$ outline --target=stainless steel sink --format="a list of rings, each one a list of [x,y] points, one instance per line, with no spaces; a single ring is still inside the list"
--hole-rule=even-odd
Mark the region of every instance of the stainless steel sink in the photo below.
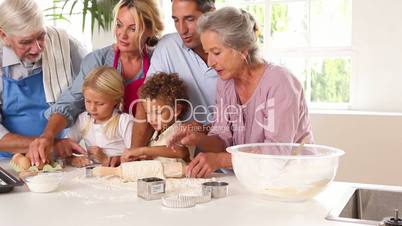
[[[378,225],[386,217],[394,215],[395,208],[396,209],[402,210],[402,191],[369,189],[363,188],[352,188],[342,197],[340,199],[338,203],[329,213],[326,218],[328,220],[356,223],[371,225]]]

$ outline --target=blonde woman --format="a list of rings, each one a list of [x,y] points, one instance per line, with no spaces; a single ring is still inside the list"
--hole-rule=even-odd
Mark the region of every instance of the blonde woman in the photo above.
[[[88,55],[83,61],[81,65],[81,69],[71,88],[65,91],[54,106],[53,106],[45,113],[49,116],[49,121],[41,137],[31,143],[30,150],[33,153],[34,161],[44,161],[44,156],[51,151],[51,144],[53,143],[55,135],[64,128],[72,124],[74,120],[83,110],[84,104],[83,100],[82,87],[83,82],[88,72],[97,67],[104,65],[114,67],[122,76],[125,86],[125,98],[125,113],[134,108],[131,104],[137,99],[138,88],[143,84],[149,65],[151,54],[149,47],[155,45],[163,29],[163,25],[156,0],[121,0],[114,8],[115,21],[114,25],[115,43],[102,49],[96,50]],[[66,156],[71,155],[72,147],[66,146],[65,149],[70,151],[64,152]]]
[[[113,156],[120,156],[125,148],[129,148],[131,144],[131,140],[133,121],[133,117],[126,113],[122,113],[123,106],[124,88],[123,80],[119,74],[114,68],[102,66],[91,71],[88,75],[83,84],[83,93],[86,111],[80,114],[75,124],[70,129],[66,139],[58,142],[71,142],[78,143],[83,139],[90,159],[105,166],[109,166]],[[72,164],[76,166],[82,166],[89,163],[89,159],[85,158],[74,162],[82,162],[79,164]]]

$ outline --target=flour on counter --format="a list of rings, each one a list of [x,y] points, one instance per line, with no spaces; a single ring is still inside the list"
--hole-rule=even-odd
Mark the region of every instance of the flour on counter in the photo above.
[[[73,183],[74,189],[67,189],[63,190],[63,194],[67,197],[83,199],[83,202],[88,205],[97,204],[100,202],[129,202],[133,200],[138,199],[137,194],[137,182],[125,182],[120,178],[115,176],[99,177],[85,177],[83,173],[77,173],[77,169],[75,172],[70,172],[71,183]],[[166,194],[197,194],[201,192],[202,188],[201,184],[204,182],[211,181],[211,179],[181,178],[171,178],[166,180]]]
[[[210,179],[205,179],[189,178],[185,178],[175,179],[171,178],[166,180],[166,193],[169,194],[196,194],[201,193],[202,189],[202,183],[207,182],[212,180]]]

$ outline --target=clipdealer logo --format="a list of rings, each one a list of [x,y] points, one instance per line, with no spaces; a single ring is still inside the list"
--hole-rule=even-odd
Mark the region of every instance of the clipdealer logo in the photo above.
[[[170,113],[168,118],[157,117],[157,123],[168,123],[174,119],[175,115],[175,110],[179,104],[188,106],[187,112],[184,117],[180,118],[180,121],[188,121],[193,120],[201,124],[214,124],[214,123],[231,126],[231,129],[245,131],[243,127],[238,125],[242,125],[244,120],[243,106],[237,104],[233,105],[229,104],[227,105],[223,104],[223,100],[218,100],[218,104],[209,106],[199,105],[194,106],[191,102],[185,99],[176,99],[175,102],[174,107],[167,105],[156,105],[156,100],[138,99],[130,103],[129,112],[132,115],[137,104],[143,104],[147,112],[157,112],[159,113],[167,111]],[[274,132],[275,128],[275,102],[274,98],[268,98],[267,101],[260,104],[256,107],[254,116],[259,115],[263,115],[263,117],[255,117],[256,124],[269,132]],[[140,123],[147,122],[149,116],[147,113],[147,118],[141,119],[134,117],[134,121]],[[224,130],[228,128],[220,128]]]

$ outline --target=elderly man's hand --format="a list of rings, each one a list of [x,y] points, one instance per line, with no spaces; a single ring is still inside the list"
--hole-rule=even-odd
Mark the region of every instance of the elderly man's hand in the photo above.
[[[190,163],[187,167],[186,171],[186,175],[190,177],[203,178],[207,177],[212,173],[218,169],[223,167],[222,163],[227,161],[227,157],[228,158],[230,159],[230,155],[227,153],[221,152],[223,153],[199,153]]]
[[[34,165],[38,166],[42,163],[47,163],[50,159],[50,154],[53,146],[54,138],[55,137],[49,136],[42,136],[38,138],[37,137],[34,141],[33,140],[29,146],[29,150],[27,154],[27,155],[31,160],[31,164]]]

